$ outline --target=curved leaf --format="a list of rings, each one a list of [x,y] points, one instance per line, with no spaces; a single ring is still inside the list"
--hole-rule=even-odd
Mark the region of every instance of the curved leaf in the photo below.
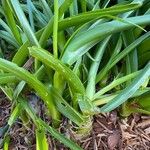
[[[127,81],[136,77],[140,72],[141,71],[137,71],[137,72],[132,73],[128,75],[127,75],[115,80],[112,82],[107,86],[103,88],[99,91],[93,96],[93,99],[95,99],[109,91],[115,87]]]
[[[37,32],[36,35],[41,36],[39,42],[42,48],[44,46],[48,38],[52,35],[53,27],[53,16],[45,28],[42,29]],[[106,15],[112,15],[113,13],[116,14],[138,8],[141,4],[137,3],[129,4],[130,5],[129,9],[127,4],[127,6],[125,5],[121,6],[117,6],[116,10],[114,10],[114,7],[108,9],[102,10],[103,14],[102,16],[105,17],[107,12],[108,14]],[[28,52],[27,47],[29,44],[26,42],[18,51],[14,57],[13,60],[13,62],[17,63],[20,67],[28,56]],[[67,28],[72,26],[79,25],[82,17],[83,20],[83,16],[80,16],[75,19],[76,24],[71,24],[67,21],[71,19],[69,18],[65,18],[67,19],[60,20],[58,26],[59,30],[63,30]],[[60,6],[59,13],[59,17],[61,17],[66,10],[70,5],[72,2],[72,0],[65,0],[65,2]],[[85,20],[84,23],[85,23],[98,17],[100,16],[101,10],[100,12],[96,12],[96,15],[93,14],[93,17],[90,18],[90,20],[87,18],[88,20]],[[90,16],[92,16],[91,14],[90,14],[89,12]],[[90,43],[89,46],[91,45]]]
[[[86,49],[82,48],[88,44],[90,47],[90,45],[94,45],[98,42],[105,38],[107,36],[117,32],[122,31],[130,28],[135,26],[133,24],[143,25],[150,24],[150,15],[144,15],[142,16],[132,17],[125,19],[124,18],[125,22],[130,22],[130,25],[129,23],[125,23],[118,21],[112,21],[108,22],[98,25],[93,28],[83,32],[81,32],[81,34],[72,39],[68,45],[65,49],[64,53],[62,57],[62,61],[67,64],[71,65],[72,64],[77,60],[85,53],[86,53],[88,49]]]
[[[14,11],[15,9],[15,13],[16,13],[19,20],[25,32],[25,33],[32,44],[39,46],[39,44],[31,28],[30,27],[29,23],[22,9],[18,0],[11,0],[11,4],[12,4]]]
[[[19,67],[15,64],[6,60],[0,58],[0,69],[1,69],[5,71],[13,73],[14,75],[23,80],[27,82],[32,88],[36,90],[39,95],[44,101],[47,105],[51,114],[54,119],[58,118],[56,109],[51,96],[49,93],[48,89],[38,80],[36,79],[34,75],[31,74],[26,70],[20,67]]]
[[[45,50],[41,48],[36,47],[32,47],[31,49],[30,47],[30,51],[29,49],[31,55],[39,60],[48,66],[52,68],[58,72],[63,75],[63,76],[76,91],[77,92],[81,93],[82,95],[85,91],[84,87],[77,75],[73,73],[74,72],[70,69],[59,60],[55,58],[49,53]]]
[[[107,66],[108,67],[106,67],[99,72],[97,76],[97,82],[101,80],[114,65],[116,65],[116,63],[117,63],[129,53],[136,47],[140,44],[146,39],[150,36],[150,32],[148,32],[146,33],[137,39],[122,51],[117,55],[113,57]]]
[[[117,7],[117,5],[112,7],[101,9],[93,11],[86,12],[75,16],[70,17],[65,19],[60,22],[59,27],[60,29],[63,28],[74,26],[79,25],[77,24],[82,24],[94,19],[98,18],[102,16],[110,15],[114,15],[125,12],[136,9],[141,6],[141,3],[132,3],[130,4],[122,5],[118,5]]]
[[[82,115],[72,108],[59,94],[57,90],[56,90],[52,87],[49,89],[42,83],[33,75],[26,70],[20,67],[19,67],[15,64],[6,60],[0,58],[0,69],[4,70],[5,71],[10,72],[16,76],[20,79],[23,80],[29,84],[37,93],[43,100],[47,106],[51,116],[54,120],[55,121],[58,123],[59,116],[58,111],[59,111],[75,123],[79,126],[85,121]],[[56,108],[57,106],[58,110],[57,112]],[[59,68],[61,66],[60,64]],[[80,90],[82,89],[83,90],[81,87]],[[47,57],[47,52],[46,55]],[[44,57],[45,59],[45,54]],[[70,74],[70,69],[69,72]],[[76,79],[75,77],[74,79]],[[49,60],[49,57],[48,58]]]
[[[20,34],[18,29],[17,26],[17,25],[14,18],[14,14],[13,14],[9,0],[2,0],[2,5],[4,10],[5,16],[9,26],[10,27],[13,34],[15,38],[19,45],[23,44],[22,43],[21,34]]]
[[[131,84],[124,89],[121,93],[112,100],[105,105],[101,108],[100,107],[101,112],[107,112],[112,110],[116,108],[123,103],[133,95],[139,88],[143,83],[143,82],[149,78],[150,74],[150,64],[149,62],[139,75],[135,78]]]
[[[100,44],[98,47],[97,51],[94,58],[96,60],[92,62],[88,75],[88,81],[86,89],[86,94],[89,99],[93,99],[92,98],[95,93],[95,91],[96,77],[98,69],[101,62],[101,60],[103,56],[105,50],[110,39],[110,36],[107,38],[101,43]]]
[[[64,136],[65,135],[60,134],[57,130],[48,125],[41,119],[36,116],[32,109],[24,99],[21,99],[20,101],[22,105],[22,106],[26,111],[35,123],[35,124],[39,126],[39,125],[41,126],[47,131],[55,138],[60,141],[68,147],[73,150],[82,150],[82,148],[81,148],[76,144],[72,141]]]

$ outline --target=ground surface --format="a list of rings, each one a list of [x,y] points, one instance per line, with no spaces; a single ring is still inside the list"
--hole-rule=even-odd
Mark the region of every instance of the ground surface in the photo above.
[[[93,128],[91,132],[91,135],[81,140],[77,140],[78,144],[79,144],[86,150],[149,150],[150,148],[150,116],[145,116],[137,114],[135,114],[125,119],[119,117],[116,111],[114,111],[108,114],[103,114],[95,116],[93,120]],[[11,136],[10,148],[8,149],[13,150],[35,150],[35,143],[34,126],[28,124],[26,126],[22,124],[20,120],[17,120],[15,124],[9,132]],[[9,116],[11,105],[7,99],[6,99],[2,93],[0,95],[0,131],[0,136],[2,139],[2,132],[1,132],[3,128],[6,124],[9,117]],[[66,148],[58,142],[56,141],[48,135],[48,139],[50,147],[51,150],[55,149],[55,148],[59,150],[65,150]],[[72,134],[69,129],[71,127],[66,127],[66,121],[65,118],[62,124],[61,123],[61,128],[59,130],[68,136],[72,138],[75,138]],[[40,111],[39,113],[43,119],[45,113],[42,113],[42,110],[44,110],[43,105],[40,101],[39,103],[33,104],[31,105],[37,106]],[[51,121],[47,118],[46,117],[47,121]]]

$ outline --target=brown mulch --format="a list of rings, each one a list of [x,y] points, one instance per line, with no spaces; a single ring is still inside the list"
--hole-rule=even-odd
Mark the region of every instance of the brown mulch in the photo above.
[[[92,136],[90,136],[88,142],[86,138],[82,145],[84,149],[93,150],[149,150],[150,148],[150,116],[142,116],[138,114],[135,114],[125,119],[123,119],[119,118],[115,110],[109,114],[95,116],[93,126]]]
[[[81,146],[84,150],[150,150],[150,116],[141,115],[139,114],[135,114],[127,118],[121,118],[117,113],[117,111],[112,111],[111,113],[103,114],[98,115],[94,117],[93,122],[93,128],[90,135],[84,139],[78,140],[77,141]],[[25,125],[18,119],[9,132],[11,137],[10,148],[8,149],[13,150],[35,150],[36,148],[35,144],[36,142],[34,133],[34,129],[35,129],[34,125],[29,124]],[[10,113],[11,105],[7,99],[0,92],[0,129],[2,129],[7,123],[8,118]],[[55,149],[62,150],[68,150],[64,146],[57,141],[55,141],[51,136],[47,135],[48,142],[51,150]],[[64,118],[60,131],[64,133],[64,134],[68,136],[69,135],[72,139],[71,135],[66,126],[67,122]],[[2,139],[2,135],[0,131],[0,143]],[[39,105],[42,107],[43,107],[41,102]],[[44,116],[44,114],[42,114],[42,119]]]

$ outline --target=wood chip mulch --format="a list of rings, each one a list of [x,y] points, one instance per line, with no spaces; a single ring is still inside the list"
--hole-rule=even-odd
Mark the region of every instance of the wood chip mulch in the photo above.
[[[150,116],[141,115],[139,114],[135,114],[127,118],[123,118],[119,117],[117,111],[112,111],[111,113],[103,114],[98,115],[94,117],[93,122],[93,128],[91,132],[90,136],[87,137],[83,139],[77,140],[78,144],[80,144],[83,149],[86,150],[150,150]],[[35,144],[36,142],[34,133],[34,129],[35,129],[34,125],[23,125],[20,120],[17,120],[13,127],[12,128],[9,132],[11,137],[10,148],[8,149],[13,150],[35,150],[36,148]],[[8,100],[4,97],[3,96],[3,100],[0,100],[0,143],[2,140],[2,130],[7,123],[7,121],[9,117],[11,105]],[[68,150],[63,145],[56,141],[48,135],[48,141],[50,146],[50,150]],[[65,128],[63,132],[65,135],[69,135],[72,138],[67,129]],[[2,95],[0,92],[0,96]]]
[[[138,114],[135,114],[127,118],[123,119],[119,118],[116,111],[114,111],[108,114],[95,116],[93,126],[93,130],[91,136],[83,141],[82,146],[82,147],[87,150],[150,150],[150,116],[142,116]]]

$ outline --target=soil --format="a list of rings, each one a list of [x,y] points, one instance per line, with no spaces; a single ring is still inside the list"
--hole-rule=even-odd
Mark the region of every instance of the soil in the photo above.
[[[90,135],[84,139],[76,140],[73,135],[66,126],[66,119],[63,121],[59,130],[69,137],[74,140],[85,150],[150,150],[150,116],[147,116],[138,114],[134,114],[127,118],[121,118],[116,110],[106,114],[102,114],[94,116],[93,121],[93,127]],[[36,150],[36,142],[34,132],[35,127],[32,123],[24,124],[18,119],[11,129],[7,132],[11,137],[9,146],[9,150]],[[2,93],[0,93],[0,142],[2,142],[3,136],[2,130],[6,127],[9,116],[11,109],[11,103],[6,99]],[[49,149],[54,150],[67,150],[67,148],[57,141],[53,139],[50,135],[47,135],[49,145]],[[44,105],[41,102],[33,105],[39,105],[39,110],[44,110]],[[44,113],[41,112],[39,113],[42,118],[44,117]],[[49,121],[49,118],[45,118]]]

